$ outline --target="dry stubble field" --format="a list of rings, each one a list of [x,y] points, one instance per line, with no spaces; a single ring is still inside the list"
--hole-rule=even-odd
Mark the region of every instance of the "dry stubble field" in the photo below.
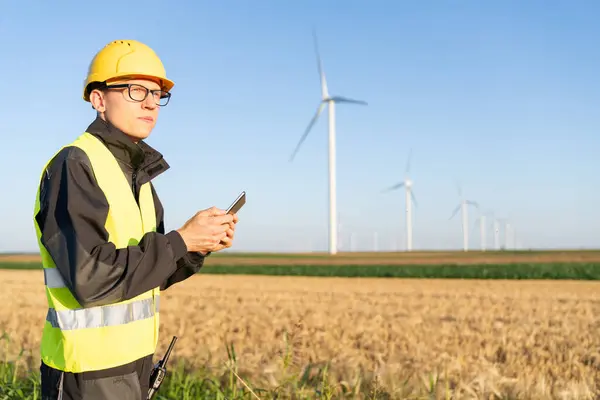
[[[281,358],[285,348],[284,331],[289,332],[289,341],[293,350],[292,369],[297,371],[312,363],[330,362],[330,376],[354,386],[360,376],[365,383],[377,375],[382,386],[411,393],[425,389],[432,374],[442,380],[447,376],[450,388],[458,398],[495,393],[530,399],[559,398],[597,398],[600,385],[600,284],[592,282],[536,281],[484,281],[315,278],[252,276],[199,275],[165,292],[162,307],[160,356],[174,334],[179,337],[173,357],[186,359],[196,365],[224,369],[223,362],[227,357],[225,343],[232,342],[236,349],[240,371],[258,386],[275,385],[283,380]],[[40,330],[46,307],[41,271],[0,271],[4,288],[0,295],[0,329],[6,330],[16,346],[9,350],[13,357],[22,346],[33,354],[29,361],[36,367]]]

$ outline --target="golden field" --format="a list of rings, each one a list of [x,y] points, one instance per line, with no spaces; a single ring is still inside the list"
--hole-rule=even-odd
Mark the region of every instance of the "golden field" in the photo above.
[[[329,374],[334,382],[353,387],[360,383],[367,386],[376,376],[381,386],[400,397],[423,391],[437,378],[439,396],[452,392],[453,398],[490,398],[491,394],[527,399],[560,399],[599,398],[600,387],[600,283],[565,281],[523,281],[423,280],[197,275],[163,293],[161,304],[161,341],[157,356],[162,356],[173,334],[179,337],[172,359],[184,358],[197,366],[208,366],[225,371],[226,342],[235,345],[240,373],[256,386],[269,387],[281,383],[284,378],[282,358],[285,352],[284,332],[289,332],[288,341],[292,350],[291,371],[296,372],[312,363],[330,363]],[[0,327],[12,340],[13,347],[1,350],[14,357],[23,346],[34,369],[39,362],[37,351],[46,305],[42,271],[2,271],[0,275],[3,285],[0,300],[5,306],[0,310]]]

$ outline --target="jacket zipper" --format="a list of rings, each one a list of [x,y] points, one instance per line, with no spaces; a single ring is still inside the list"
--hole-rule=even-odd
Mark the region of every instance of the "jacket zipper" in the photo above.
[[[139,206],[139,203],[137,193],[137,173],[135,170],[132,174],[132,189],[134,197]]]

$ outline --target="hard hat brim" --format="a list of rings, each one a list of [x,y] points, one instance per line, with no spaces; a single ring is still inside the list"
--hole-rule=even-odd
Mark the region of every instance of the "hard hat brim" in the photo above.
[[[161,89],[170,92],[175,84],[173,81],[165,77],[161,77],[153,75],[149,75],[136,73],[122,73],[117,76],[113,76],[105,81],[107,83],[122,80],[145,79],[157,82],[161,87]],[[86,89],[84,93],[83,99],[87,102],[89,102],[89,94],[87,89],[90,85],[96,81],[91,81],[86,84]]]

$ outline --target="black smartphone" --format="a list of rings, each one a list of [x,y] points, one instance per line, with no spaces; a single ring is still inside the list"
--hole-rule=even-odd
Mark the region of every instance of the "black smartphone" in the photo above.
[[[238,212],[246,202],[246,192],[242,191],[235,201],[230,206],[227,210],[227,214],[233,214]]]

